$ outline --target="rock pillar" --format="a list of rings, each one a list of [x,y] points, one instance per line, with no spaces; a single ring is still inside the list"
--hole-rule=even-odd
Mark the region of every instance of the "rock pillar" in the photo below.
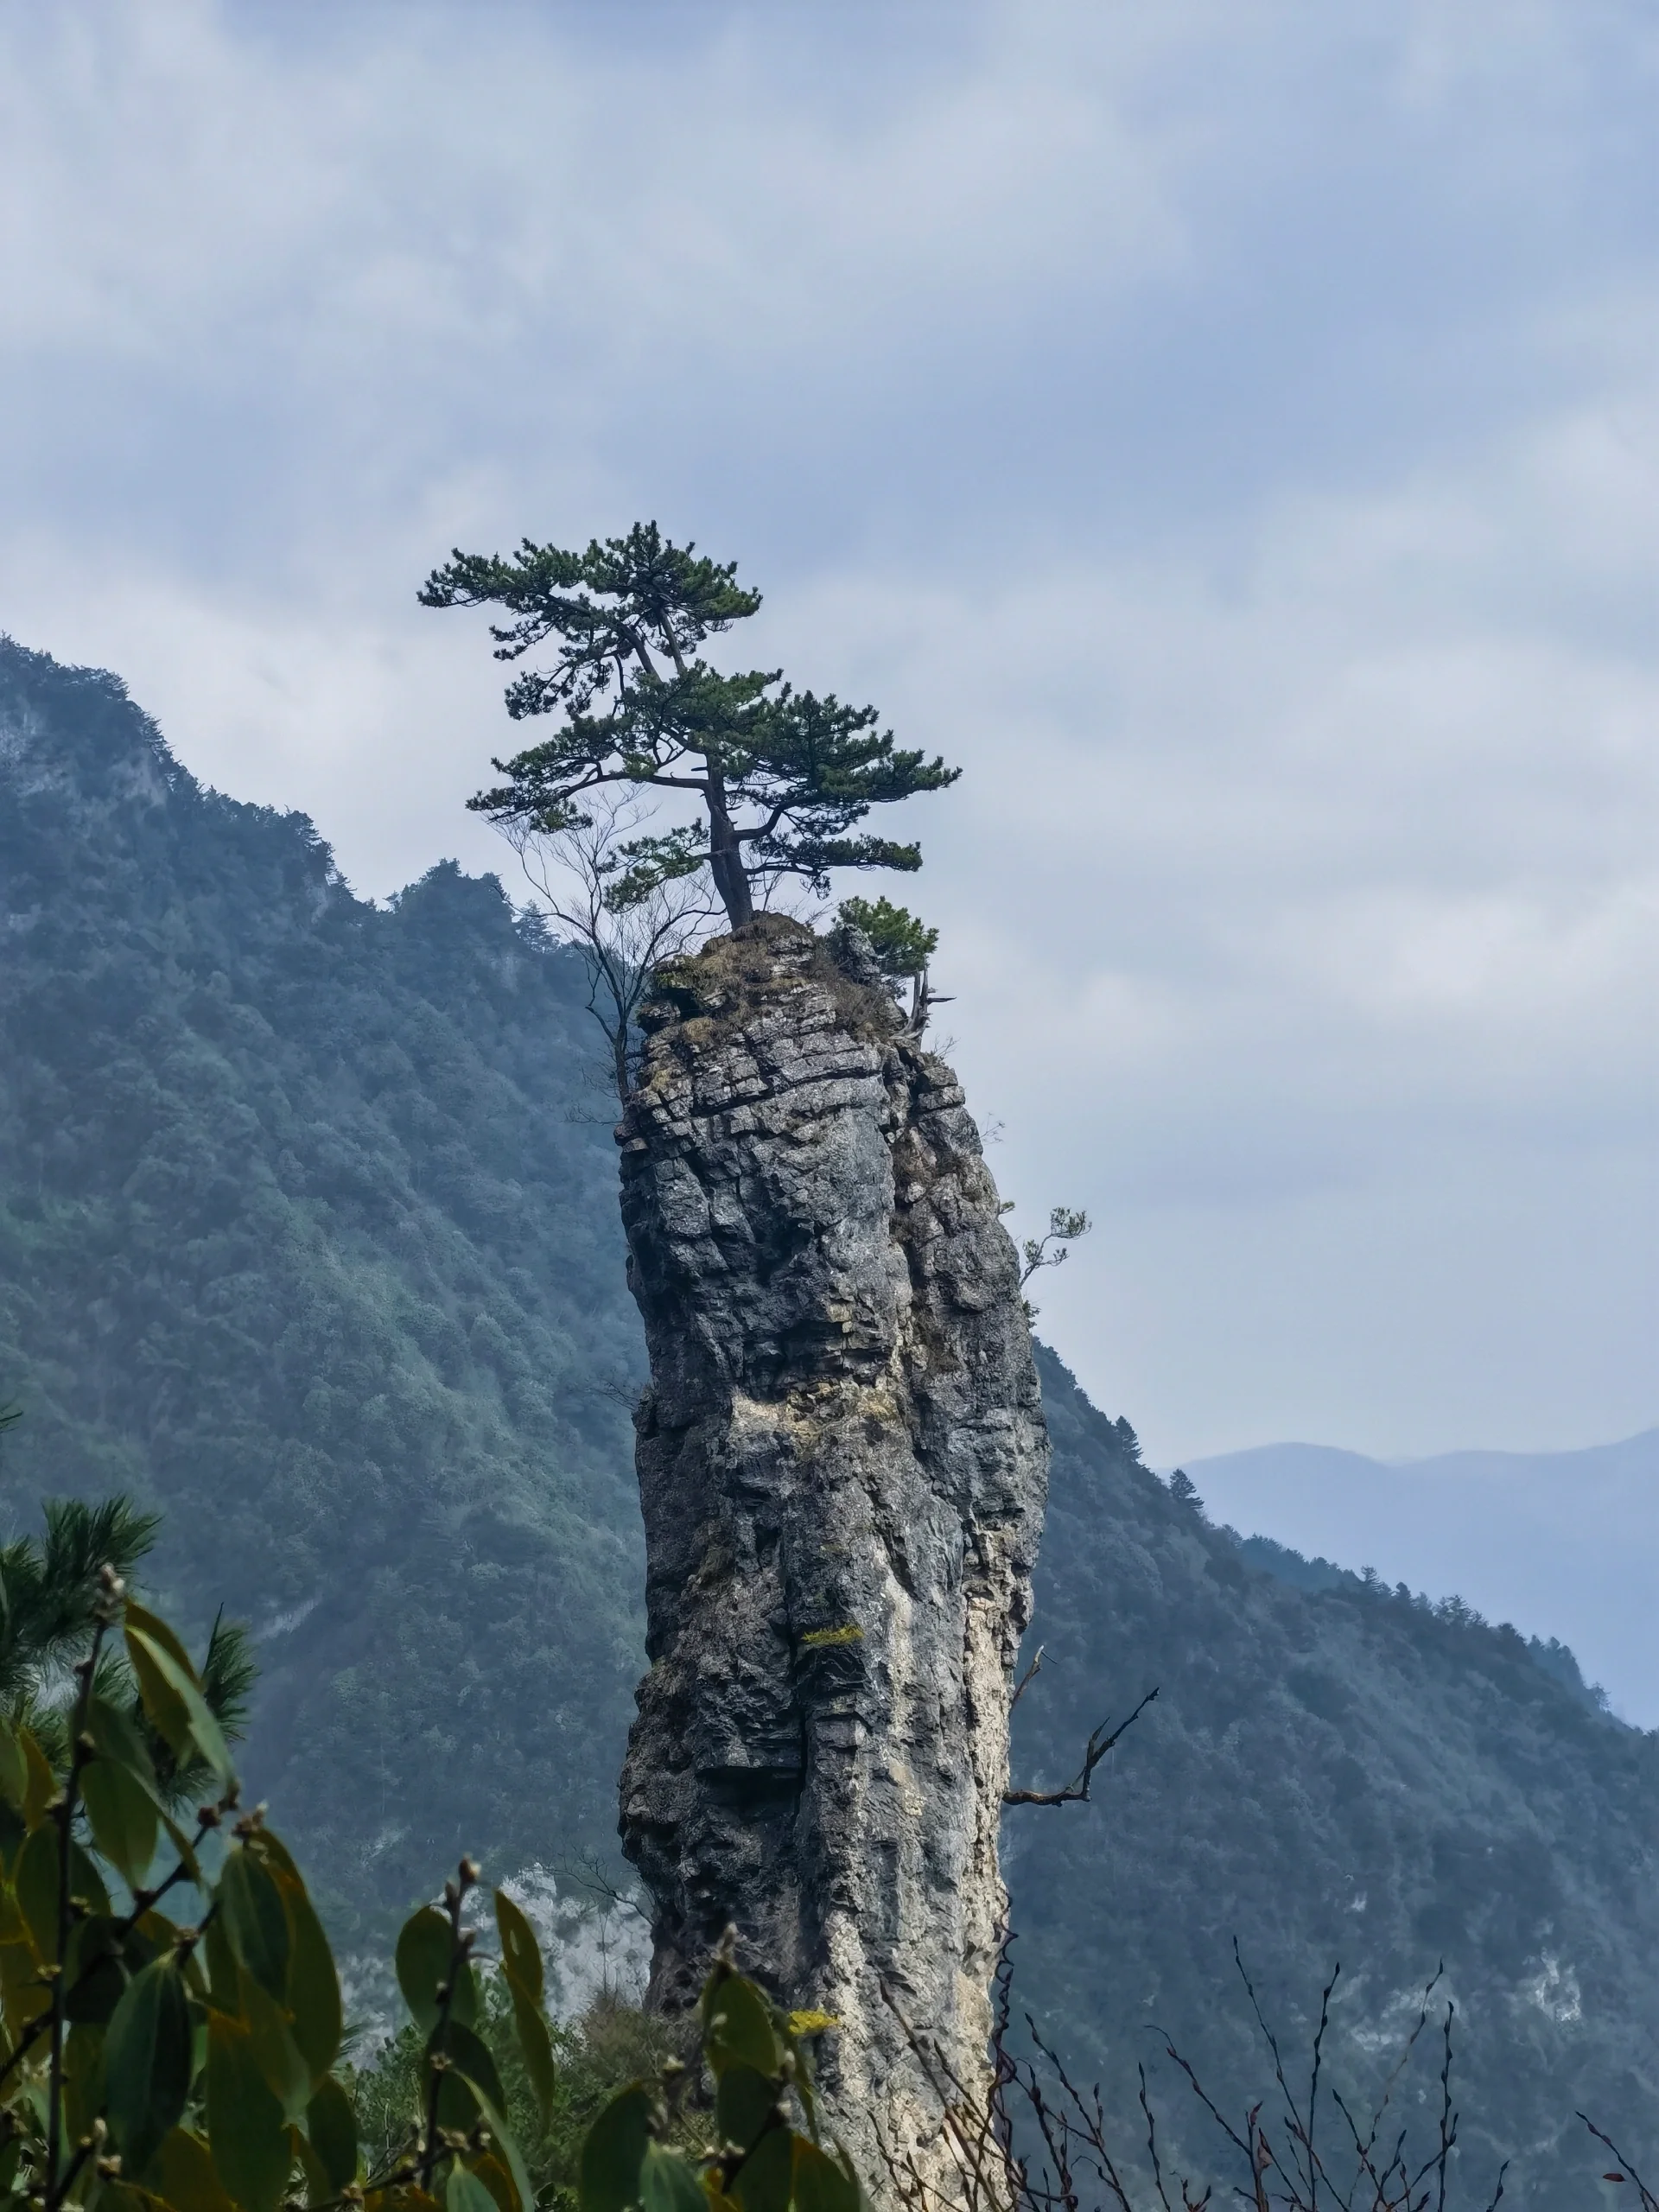
[[[950,1069],[907,1035],[859,939],[841,949],[785,918],[766,917],[664,970],[646,1014],[643,1072],[619,1130],[631,1283],[645,1323],[652,1381],[638,1417],[638,1464],[647,1543],[649,1658],[622,1779],[622,1836],[654,1904],[653,2002],[675,2010],[693,1999],[723,1929],[736,1925],[740,1961],[790,2006],[823,2010],[842,2024],[819,2047],[830,2124],[881,2195],[890,2154],[942,2180],[952,2164],[946,2105],[985,2083],[989,1982],[1005,1902],[997,1856],[1010,1681],[1046,1498],[1048,1446],[1014,1252],[963,1094]]]

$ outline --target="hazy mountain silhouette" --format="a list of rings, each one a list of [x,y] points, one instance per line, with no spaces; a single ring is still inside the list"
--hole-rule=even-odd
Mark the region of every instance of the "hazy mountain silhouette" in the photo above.
[[[1410,1462],[1384,1462],[1329,1446],[1279,1443],[1189,1462],[1185,1467],[1215,1521],[1352,1566],[1371,1565],[1388,1584],[1402,1581],[1436,1598],[1456,1592],[1493,1621],[1511,1621],[1523,1634],[1560,1637],[1573,1647],[1587,1677],[1604,1685],[1614,1711],[1641,1727],[1659,1727],[1659,1634],[1653,1599],[1659,1584],[1659,1427],[1619,1442],[1562,1453],[1465,1451]]]

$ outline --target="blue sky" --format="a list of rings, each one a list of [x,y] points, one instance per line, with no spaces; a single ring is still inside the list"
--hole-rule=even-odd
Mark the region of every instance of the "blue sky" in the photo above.
[[[118,667],[192,768],[232,792],[309,810],[359,889],[382,896],[447,853],[511,877],[512,856],[461,809],[506,730],[478,627],[416,608],[414,585],[449,547],[587,538],[646,515],[741,567],[768,596],[743,652],[882,708],[901,736],[965,763],[957,790],[913,808],[957,1054],[1021,1227],[1059,1200],[1089,1206],[1096,1232],[1042,1294],[1042,1325],[1103,1404],[1128,1412],[1162,1462],[1294,1434],[1382,1454],[1587,1445],[1656,1419],[1656,724],[1659,711],[1659,24],[1643,0],[1011,4],[798,0],[791,5],[213,4],[25,0],[0,15],[0,624],[63,657]]]

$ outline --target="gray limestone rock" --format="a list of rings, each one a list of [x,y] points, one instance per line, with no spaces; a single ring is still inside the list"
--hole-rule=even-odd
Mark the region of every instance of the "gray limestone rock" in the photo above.
[[[951,2163],[944,2105],[985,2083],[990,1980],[1006,1900],[996,1859],[1011,1676],[1044,1510],[1049,1451],[1015,1255],[962,1091],[947,1065],[921,1048],[857,954],[783,918],[765,917],[658,976],[640,1077],[619,1130],[631,1283],[645,1323],[652,1381],[638,1417],[638,1465],[647,1538],[649,1660],[622,1779],[622,1835],[654,1903],[653,2002],[675,2010],[692,2001],[724,1928],[736,1925],[740,1961],[790,2006],[825,2011],[842,2024],[820,2046],[831,2124],[879,2191],[890,2153],[941,2179]]]

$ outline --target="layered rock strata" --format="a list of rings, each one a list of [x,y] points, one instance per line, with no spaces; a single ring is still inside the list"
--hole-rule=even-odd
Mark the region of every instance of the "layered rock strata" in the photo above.
[[[858,938],[836,944],[785,918],[765,917],[663,973],[647,1013],[642,1073],[619,1129],[631,1284],[645,1322],[652,1380],[638,1417],[638,1465],[647,1541],[649,1660],[622,1779],[622,1835],[654,1903],[653,2002],[675,2010],[691,2002],[727,1924],[737,1927],[741,1961],[790,2005],[828,2012],[841,2025],[823,2040],[821,2072],[835,2128],[878,2187],[893,2158],[941,2181],[954,2157],[946,2107],[984,2086],[992,1970],[1005,1902],[996,1857],[1011,1681],[1046,1497],[1048,1447],[1016,1260],[976,1129],[951,1070],[909,1036]]]

